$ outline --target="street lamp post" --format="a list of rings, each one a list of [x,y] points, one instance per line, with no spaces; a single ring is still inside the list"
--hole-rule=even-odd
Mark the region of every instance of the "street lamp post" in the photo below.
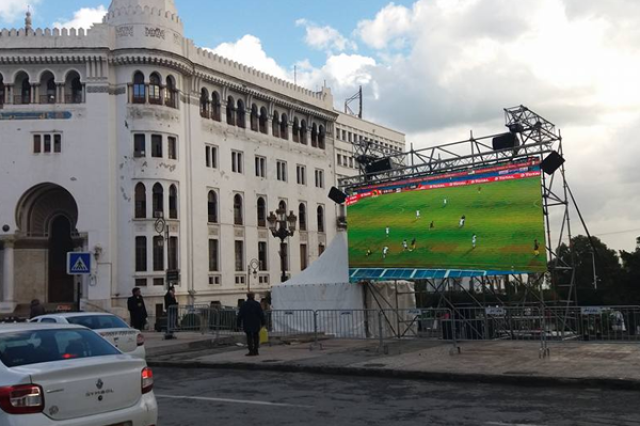
[[[275,212],[271,212],[267,219],[269,228],[274,237],[280,239],[281,276],[281,282],[284,283],[287,279],[286,270],[287,272],[286,257],[286,247],[285,240],[289,237],[293,236],[295,234],[297,218],[292,210],[287,217],[286,209],[279,208]]]

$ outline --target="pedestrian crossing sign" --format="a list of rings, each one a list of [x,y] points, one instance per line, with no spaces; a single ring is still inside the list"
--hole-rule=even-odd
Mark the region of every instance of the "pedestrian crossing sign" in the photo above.
[[[91,253],[69,252],[67,255],[67,275],[86,275],[91,273]]]

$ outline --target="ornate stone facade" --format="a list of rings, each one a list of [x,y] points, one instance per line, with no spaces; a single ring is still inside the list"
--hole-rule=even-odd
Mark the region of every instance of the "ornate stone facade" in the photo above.
[[[176,290],[182,302],[236,304],[249,286],[263,295],[280,280],[278,244],[266,229],[265,216],[282,205],[305,219],[305,230],[288,240],[289,272],[294,274],[315,259],[337,232],[336,218],[340,211],[326,195],[336,180],[336,142],[347,152],[349,146],[335,140],[336,121],[343,115],[335,111],[330,89],[314,92],[196,47],[192,41],[183,38],[183,26],[172,0],[113,0],[104,21],[87,30],[30,29],[0,31],[1,96],[0,129],[2,188],[0,192],[1,312],[37,297],[48,303],[72,303],[76,297],[75,284],[62,270],[66,251],[83,250],[94,254],[91,274],[81,280],[81,296],[87,307],[96,306],[126,315],[124,304],[134,286],[142,286],[151,316],[162,309],[166,269],[178,269],[181,277]],[[259,260],[260,269],[254,277],[246,268],[253,258]],[[389,131],[396,147],[404,144],[404,135]],[[161,216],[167,225],[158,233],[157,218]],[[296,170],[305,170],[306,178],[296,177]],[[376,125],[362,122],[363,129]],[[359,125],[348,117],[349,126]],[[288,171],[283,178],[280,164]]]

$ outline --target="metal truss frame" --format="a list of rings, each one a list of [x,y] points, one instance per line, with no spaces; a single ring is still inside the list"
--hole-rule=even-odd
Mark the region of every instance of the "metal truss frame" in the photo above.
[[[554,124],[523,105],[504,109],[505,124],[509,131],[515,135],[519,146],[497,150],[492,146],[492,139],[505,134],[501,133],[475,138],[471,132],[469,139],[421,149],[385,156],[367,144],[355,144],[356,158],[360,162],[362,174],[339,180],[340,189],[351,195],[358,188],[445,173],[468,170],[510,162],[516,163],[528,159],[543,159],[554,150],[564,157],[561,134]],[[551,304],[565,304],[567,315],[570,307],[577,302],[574,265],[575,259],[565,262],[558,255],[558,249],[565,239],[572,240],[570,205],[576,205],[567,182],[565,167],[563,163],[552,175],[542,174],[542,193],[549,271],[545,274],[529,274],[526,280],[520,275],[471,278],[471,283],[481,289],[480,293],[463,288],[455,279],[435,280],[425,280],[430,288],[451,308],[456,308],[447,295],[450,289],[460,288],[470,296],[473,304],[481,307],[487,304],[481,300],[483,294],[487,294],[487,284],[494,280],[508,279],[525,287],[525,296],[519,301],[497,299],[506,306],[529,304],[538,304],[543,308]],[[366,165],[384,158],[391,158],[392,169],[379,173],[366,174],[365,169]],[[567,300],[544,300],[544,289],[556,290],[561,287],[569,287]],[[569,283],[558,282],[562,271],[571,271]],[[489,285],[491,293],[496,294],[494,287]]]

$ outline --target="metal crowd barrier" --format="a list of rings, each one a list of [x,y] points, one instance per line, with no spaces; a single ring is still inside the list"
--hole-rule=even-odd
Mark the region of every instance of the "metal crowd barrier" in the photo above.
[[[517,306],[501,307],[453,307],[447,308],[364,310],[274,310],[265,312],[266,327],[272,337],[313,336],[316,345],[321,337],[337,339],[361,339],[378,340],[381,348],[391,339],[402,340],[429,339],[449,342],[460,352],[458,343],[462,341],[523,341],[540,342],[542,356],[548,355],[548,343],[573,342],[640,342],[640,306],[570,307]],[[242,333],[237,324],[237,310],[220,309],[204,305],[172,306],[167,315],[168,333],[191,332],[212,333],[218,336]]]

